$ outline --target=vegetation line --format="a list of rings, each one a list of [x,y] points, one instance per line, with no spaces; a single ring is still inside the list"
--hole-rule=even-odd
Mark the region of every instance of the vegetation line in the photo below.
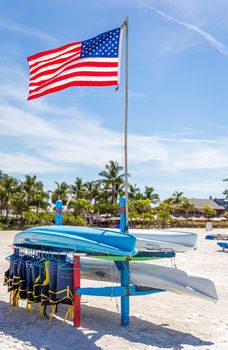
[[[52,191],[46,191],[42,182],[38,180],[36,175],[26,175],[24,181],[20,181],[13,177],[6,174],[0,170],[0,229],[19,229],[35,225],[49,225],[54,223],[55,219],[55,203],[57,199],[62,199],[64,208],[63,217],[63,223],[69,225],[83,225],[112,227],[119,223],[119,197],[123,194],[124,180],[123,168],[116,161],[110,161],[105,165],[104,170],[99,172],[99,176],[98,180],[83,182],[83,178],[77,177],[72,185],[65,182],[55,182],[56,188]],[[128,194],[129,198],[129,221],[131,227],[180,227],[193,226],[200,227],[205,226],[205,222],[189,222],[189,216],[194,214],[195,209],[193,204],[190,200],[183,196],[183,192],[175,191],[171,197],[161,202],[159,196],[152,186],[146,186],[142,192],[135,184],[129,184]],[[201,211],[207,220],[216,215],[216,211],[207,204]],[[228,225],[226,222],[216,224],[224,227]],[[182,213],[184,216],[182,220],[177,219]]]

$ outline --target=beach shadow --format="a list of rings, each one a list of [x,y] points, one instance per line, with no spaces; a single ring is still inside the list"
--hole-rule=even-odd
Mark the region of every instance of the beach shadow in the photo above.
[[[122,327],[120,324],[120,314],[96,307],[85,305],[83,305],[83,313],[84,315],[82,325],[88,329],[92,329],[96,331],[93,336],[94,342],[98,339],[105,335],[110,335],[124,338],[125,339],[132,343],[136,343],[145,345],[149,347],[154,346],[158,348],[165,349],[179,350],[184,349],[184,345],[199,346],[209,346],[214,344],[213,342],[201,340],[202,339],[196,337],[191,334],[171,329],[168,324],[157,325],[134,316],[130,316],[130,325],[126,327]]]
[[[22,341],[35,347],[39,350],[67,350],[71,349],[90,350],[96,350],[103,349],[95,344],[104,336],[110,335],[113,343],[113,349],[115,344],[115,337],[122,338],[130,343],[137,348],[137,344],[141,344],[148,347],[155,346],[162,349],[183,350],[185,345],[198,346],[209,346],[214,344],[209,341],[204,341],[190,334],[171,329],[168,324],[157,325],[134,316],[130,317],[130,326],[124,327],[120,326],[120,313],[109,311],[104,309],[83,304],[82,307],[82,329],[76,329],[70,324],[61,322],[67,309],[63,306],[60,306],[57,315],[57,320],[55,317],[50,324],[46,318],[37,319],[38,312],[36,304],[34,312],[26,312],[25,307],[19,307],[9,313],[9,304],[2,301],[0,303],[0,332],[3,332],[10,340],[10,344]],[[112,348],[112,343],[109,347]]]
[[[101,348],[94,343],[98,339],[93,338],[91,340],[88,335],[83,333],[81,329],[74,328],[72,324],[65,323],[61,320],[53,319],[50,324],[47,319],[43,318],[38,319],[38,308],[36,304],[34,307],[34,311],[27,313],[24,307],[19,307],[9,312],[9,304],[3,301],[0,301],[0,335],[3,331],[5,337],[4,341],[9,342],[11,348],[14,343],[16,349],[18,343],[23,342],[28,346],[32,346],[39,350],[68,350],[72,349],[89,350],[101,350]],[[1,343],[1,350],[8,348],[5,344]]]

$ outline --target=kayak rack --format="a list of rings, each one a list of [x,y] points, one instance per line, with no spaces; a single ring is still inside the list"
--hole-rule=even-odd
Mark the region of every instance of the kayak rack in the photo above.
[[[166,291],[165,290],[149,288],[140,288],[134,285],[130,285],[130,266],[131,256],[127,259],[122,261],[114,260],[115,264],[117,268],[120,272],[120,286],[102,287],[85,288],[81,288],[80,281],[80,255],[74,252],[73,271],[74,279],[73,277],[74,285],[74,327],[81,327],[81,296],[85,295],[88,296],[115,297],[121,297],[121,325],[125,326],[129,325],[130,317],[130,296],[136,296],[152,294],[162,292]],[[126,232],[126,225],[125,198],[121,196],[120,201],[120,220],[121,232]],[[57,199],[56,206],[56,225],[62,225],[62,201]],[[148,254],[152,257],[154,256],[152,252]],[[173,252],[172,257],[176,255]],[[167,257],[170,257],[168,254]]]
[[[126,260],[121,261],[115,260],[114,261],[116,267],[120,273],[120,286],[96,287],[81,288],[81,258],[88,255],[85,253],[80,253],[76,251],[65,251],[62,249],[56,249],[56,247],[44,247],[12,245],[14,252],[18,252],[22,255],[28,255],[32,256],[36,255],[46,257],[50,260],[55,259],[55,257],[64,256],[73,266],[73,280],[74,302],[73,306],[74,310],[74,315],[73,322],[75,327],[81,327],[81,296],[119,297],[121,298],[121,325],[124,326],[129,325],[130,303],[130,296],[140,296],[162,292],[166,290],[144,287],[140,287],[130,284],[130,270],[131,256]],[[152,257],[154,253],[150,253]],[[120,256],[116,256],[117,260]]]
[[[28,245],[13,245],[14,252],[31,255],[46,255],[50,259],[55,256],[65,255],[67,260],[73,265],[73,286],[74,302],[73,307],[74,311],[73,322],[74,327],[81,327],[81,296],[120,297],[121,299],[121,325],[125,326],[129,325],[130,319],[130,297],[135,296],[140,296],[163,292],[166,290],[138,286],[130,284],[130,265],[131,261],[134,261],[134,257],[118,256],[111,256],[111,260],[114,261],[115,265],[119,272],[120,276],[120,285],[104,287],[81,288],[81,257],[85,256],[89,256],[86,252],[80,251],[75,251],[64,249],[59,249],[53,246],[49,247],[39,246],[31,246],[28,242]],[[120,228],[121,232],[126,232],[128,231],[126,223],[125,202],[125,197],[120,197]],[[170,258],[175,257],[175,252],[158,252],[146,252],[144,257],[140,253],[140,257],[148,259],[150,258]],[[62,200],[56,200],[56,216],[55,221],[56,225],[62,225]],[[92,256],[95,258],[101,258],[99,253]]]

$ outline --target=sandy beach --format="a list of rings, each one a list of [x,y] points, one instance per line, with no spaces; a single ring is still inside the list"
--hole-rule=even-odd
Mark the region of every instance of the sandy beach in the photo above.
[[[20,302],[18,309],[9,312],[9,295],[1,282],[0,293],[0,350],[10,349],[23,350],[46,350],[85,349],[89,350],[102,349],[130,349],[138,350],[153,349],[188,350],[192,349],[211,350],[228,350],[228,276],[227,272],[228,260],[228,254],[221,251],[214,241],[205,241],[205,230],[201,229],[187,230],[198,233],[198,247],[196,251],[177,254],[176,259],[177,267],[186,271],[207,277],[214,281],[219,295],[219,303],[214,303],[187,296],[178,295],[168,292],[148,296],[131,298],[131,323],[129,327],[120,327],[120,299],[82,297],[82,325],[81,329],[75,329],[70,322],[64,324],[61,317],[64,313],[64,306],[50,324],[47,319],[38,319],[37,305],[32,312],[26,312],[24,302]],[[12,252],[10,245],[16,232],[10,231],[0,231],[1,244],[0,249],[0,279],[3,280],[4,273],[8,266],[8,262],[4,258]],[[84,286],[102,285],[100,282],[82,281]],[[171,266],[171,261],[168,259],[155,262],[162,265]],[[213,230],[214,233],[228,230]]]

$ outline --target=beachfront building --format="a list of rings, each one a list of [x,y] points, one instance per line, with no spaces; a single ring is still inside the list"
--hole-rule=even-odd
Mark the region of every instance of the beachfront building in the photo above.
[[[203,199],[193,198],[189,198],[189,200],[193,205],[193,209],[189,211],[188,216],[191,217],[191,216],[198,217],[202,217],[200,216],[204,215],[204,210],[205,206],[209,206],[216,211],[216,216],[220,216],[225,214],[226,209],[224,205],[221,205],[216,202],[216,199],[208,198],[210,199]],[[175,215],[181,216],[185,216],[185,211],[180,208],[179,210],[178,208],[178,212],[179,213],[175,212]]]

